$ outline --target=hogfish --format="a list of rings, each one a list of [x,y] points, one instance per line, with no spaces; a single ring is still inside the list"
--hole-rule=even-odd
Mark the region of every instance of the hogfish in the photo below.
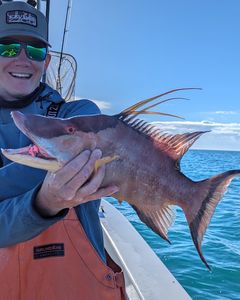
[[[158,114],[169,115],[164,113],[148,111],[149,109],[161,103],[174,99],[172,98],[161,101],[143,108],[147,104],[158,98],[182,89],[175,89],[154,97],[141,101],[117,114],[111,116],[102,114],[78,116],[65,119],[45,117],[38,115],[25,115],[16,111],[12,112],[12,116],[17,127],[27,136],[31,139],[34,144],[20,149],[6,149],[2,151],[5,156],[14,161],[30,166],[55,172],[59,169],[68,161],[87,148],[91,150],[98,148],[102,150],[103,158],[97,164],[106,164],[106,174],[102,186],[113,184],[119,186],[119,191],[112,196],[120,201],[127,201],[134,209],[142,221],[165,240],[169,241],[167,233],[175,217],[173,206],[179,206],[184,211],[190,230],[193,241],[201,259],[210,270],[209,266],[203,255],[201,247],[203,236],[212,217],[216,207],[233,178],[240,175],[240,170],[231,170],[204,180],[196,182],[190,179],[180,171],[180,160],[190,147],[205,131],[201,131],[174,135],[165,133],[151,124],[138,118],[139,114]]]

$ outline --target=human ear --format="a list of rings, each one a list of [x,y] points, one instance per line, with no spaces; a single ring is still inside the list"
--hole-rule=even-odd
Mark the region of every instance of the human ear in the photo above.
[[[45,60],[44,67],[44,71],[45,73],[47,69],[51,60],[51,55],[48,53]]]

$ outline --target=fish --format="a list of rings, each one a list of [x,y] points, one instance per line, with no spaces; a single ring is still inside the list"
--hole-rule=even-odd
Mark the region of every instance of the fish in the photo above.
[[[140,219],[144,223],[162,238],[170,243],[168,232],[175,219],[175,206],[180,207],[184,213],[189,226],[192,239],[200,258],[209,270],[211,269],[203,254],[202,247],[202,240],[216,208],[231,182],[236,176],[240,176],[240,169],[230,170],[200,181],[193,181],[181,172],[180,160],[192,145],[205,131],[188,132],[181,134],[171,134],[163,131],[152,124],[138,117],[142,114],[157,114],[178,117],[178,116],[156,111],[150,111],[150,109],[162,103],[176,99],[177,97],[168,98],[150,105],[154,100],[179,91],[191,89],[192,88],[180,88],[171,90],[145,100],[140,101],[117,114],[111,116],[102,114],[77,116],[65,119],[48,117],[31,114],[23,114],[17,111],[11,113],[16,126],[34,143],[26,147],[18,149],[2,149],[2,153],[10,160],[33,167],[55,172],[61,168],[64,164],[86,149],[92,150],[98,148],[102,150],[103,155],[101,159],[97,161],[96,169],[103,164],[107,165],[102,187],[114,184],[119,187],[119,191],[112,196],[120,202],[126,201],[133,207]]]

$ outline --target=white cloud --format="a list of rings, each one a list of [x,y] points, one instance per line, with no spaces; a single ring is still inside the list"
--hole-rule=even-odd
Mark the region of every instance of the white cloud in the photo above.
[[[97,100],[93,99],[88,99],[94,102],[101,110],[103,109],[107,109],[111,108],[111,103],[104,101]],[[80,97],[76,96],[71,99],[69,100],[71,101],[85,99],[85,98]]]
[[[206,121],[197,122],[187,121],[177,121],[175,122],[153,122],[154,125],[160,128],[164,131],[171,133],[180,133],[198,131],[210,131],[202,136],[192,147],[194,149],[201,149],[224,150],[233,150],[240,151],[240,123],[221,123]]]
[[[91,100],[102,110],[103,109],[107,109],[111,108],[111,103],[105,101],[95,100]]]
[[[235,115],[240,114],[238,112],[234,111],[218,111],[214,112],[214,114],[223,115]]]

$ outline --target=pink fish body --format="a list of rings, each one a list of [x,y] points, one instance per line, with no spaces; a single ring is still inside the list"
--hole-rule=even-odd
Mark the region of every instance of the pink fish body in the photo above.
[[[174,212],[171,207],[176,205],[182,208],[184,212],[189,225],[192,238],[198,252],[203,262],[209,267],[202,253],[201,244],[204,234],[216,207],[234,176],[240,176],[240,170],[232,170],[199,182],[195,182],[185,176],[180,170],[180,160],[189,148],[204,132],[197,132],[173,135],[163,133],[152,125],[136,118],[139,113],[150,113],[148,109],[158,104],[152,105],[139,111],[136,110],[159,96],[138,103],[118,114],[113,116],[103,115],[79,116],[67,119],[52,118],[35,115],[24,115],[19,112],[12,112],[14,121],[21,131],[31,139],[37,149],[31,147],[14,150],[10,149],[2,150],[4,155],[13,160],[28,165],[53,171],[61,167],[64,163],[86,149],[93,149],[98,148],[102,150],[103,156],[107,158],[106,175],[102,185],[115,184],[121,189],[113,196],[120,201],[127,201],[136,211],[140,219],[155,232],[168,241],[167,232],[174,219]],[[162,95],[173,92],[174,90]]]

